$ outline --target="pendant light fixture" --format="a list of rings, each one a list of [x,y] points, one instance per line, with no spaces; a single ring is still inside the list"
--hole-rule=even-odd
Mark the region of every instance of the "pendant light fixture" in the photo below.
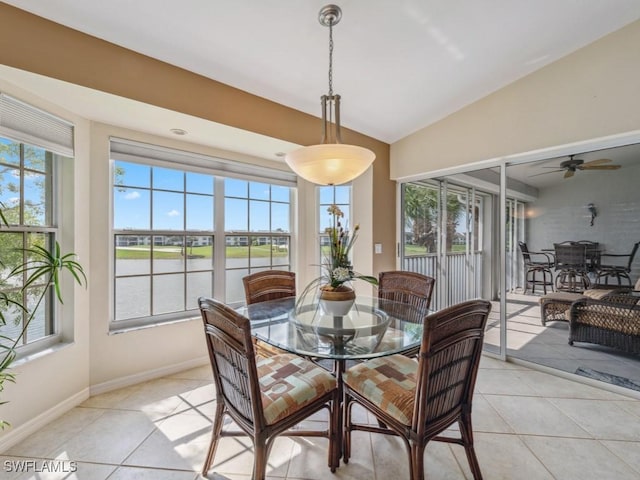
[[[323,7],[319,13],[319,23],[329,28],[329,89],[328,94],[321,97],[322,111],[322,136],[320,144],[300,148],[291,152],[285,156],[285,161],[296,174],[308,181],[322,185],[339,185],[350,181],[365,172],[375,159],[375,155],[372,151],[362,147],[342,143],[340,128],[340,95],[333,94],[333,26],[340,21],[342,14],[340,7],[331,4]]]

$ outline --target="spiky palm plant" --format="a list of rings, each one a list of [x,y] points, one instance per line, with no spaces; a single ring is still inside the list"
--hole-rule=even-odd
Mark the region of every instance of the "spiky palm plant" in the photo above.
[[[78,284],[87,286],[87,279],[82,267],[75,259],[75,253],[62,254],[60,246],[57,241],[52,252],[40,246],[35,246],[22,250],[26,255],[27,260],[17,266],[8,274],[7,278],[27,275],[27,278],[21,289],[22,292],[34,285],[40,283],[45,286],[40,292],[34,307],[30,310],[22,303],[12,298],[5,292],[0,291],[0,326],[6,325],[4,310],[11,307],[17,308],[28,315],[18,336],[13,338],[0,334],[0,393],[4,390],[4,382],[15,382],[15,374],[9,370],[17,355],[17,348],[25,334],[39,307],[46,295],[49,288],[53,288],[56,298],[63,304],[61,289],[61,275],[66,269]],[[7,225],[6,219],[0,208],[0,220],[2,224]],[[0,419],[0,429],[3,429],[9,424],[5,421]],[[0,406],[6,402],[0,401]]]

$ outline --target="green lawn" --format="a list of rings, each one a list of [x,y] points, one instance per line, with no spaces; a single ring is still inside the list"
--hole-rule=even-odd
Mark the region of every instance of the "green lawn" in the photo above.
[[[150,258],[150,250],[148,246],[138,246],[134,247],[116,248],[116,259],[146,259]],[[271,246],[267,245],[251,246],[251,257],[268,257],[271,255],[275,257],[284,257],[288,255],[288,250],[279,250],[275,247],[271,253]],[[181,258],[182,254],[180,247],[170,246],[159,246],[154,248],[154,257],[160,259],[176,259]],[[245,246],[228,246],[226,249],[226,258],[247,258],[249,254],[249,247]],[[211,258],[213,251],[212,246],[203,246],[199,247],[191,247],[187,248],[187,255],[201,258]]]
[[[428,253],[425,247],[420,245],[405,245],[405,255],[408,256],[426,255]],[[451,248],[451,252],[465,252],[465,245],[453,245]],[[435,253],[434,251],[430,253]]]

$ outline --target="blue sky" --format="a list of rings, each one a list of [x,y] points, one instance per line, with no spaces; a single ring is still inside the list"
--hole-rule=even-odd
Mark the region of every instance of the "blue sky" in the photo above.
[[[121,172],[116,177],[117,184],[123,187],[114,187],[114,229],[135,229],[146,230],[151,228],[150,221],[152,217],[154,230],[183,230],[186,216],[186,229],[191,230],[214,230],[214,177],[209,175],[118,161],[116,161],[114,171]],[[289,204],[279,202],[289,202],[290,193],[288,187],[271,185],[264,183],[233,179],[225,179],[225,231],[264,231],[281,229],[289,232]],[[151,212],[151,200],[153,200],[153,212]],[[154,191],[150,190],[152,182]],[[270,195],[272,202],[268,202]]]

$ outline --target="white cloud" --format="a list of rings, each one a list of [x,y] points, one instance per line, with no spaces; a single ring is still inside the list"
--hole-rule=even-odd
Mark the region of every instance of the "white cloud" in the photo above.
[[[167,215],[171,217],[178,216],[180,215],[180,212],[174,209],[168,212]]]
[[[140,198],[140,193],[135,191],[128,193],[125,195],[125,199],[128,200],[134,200]]]

